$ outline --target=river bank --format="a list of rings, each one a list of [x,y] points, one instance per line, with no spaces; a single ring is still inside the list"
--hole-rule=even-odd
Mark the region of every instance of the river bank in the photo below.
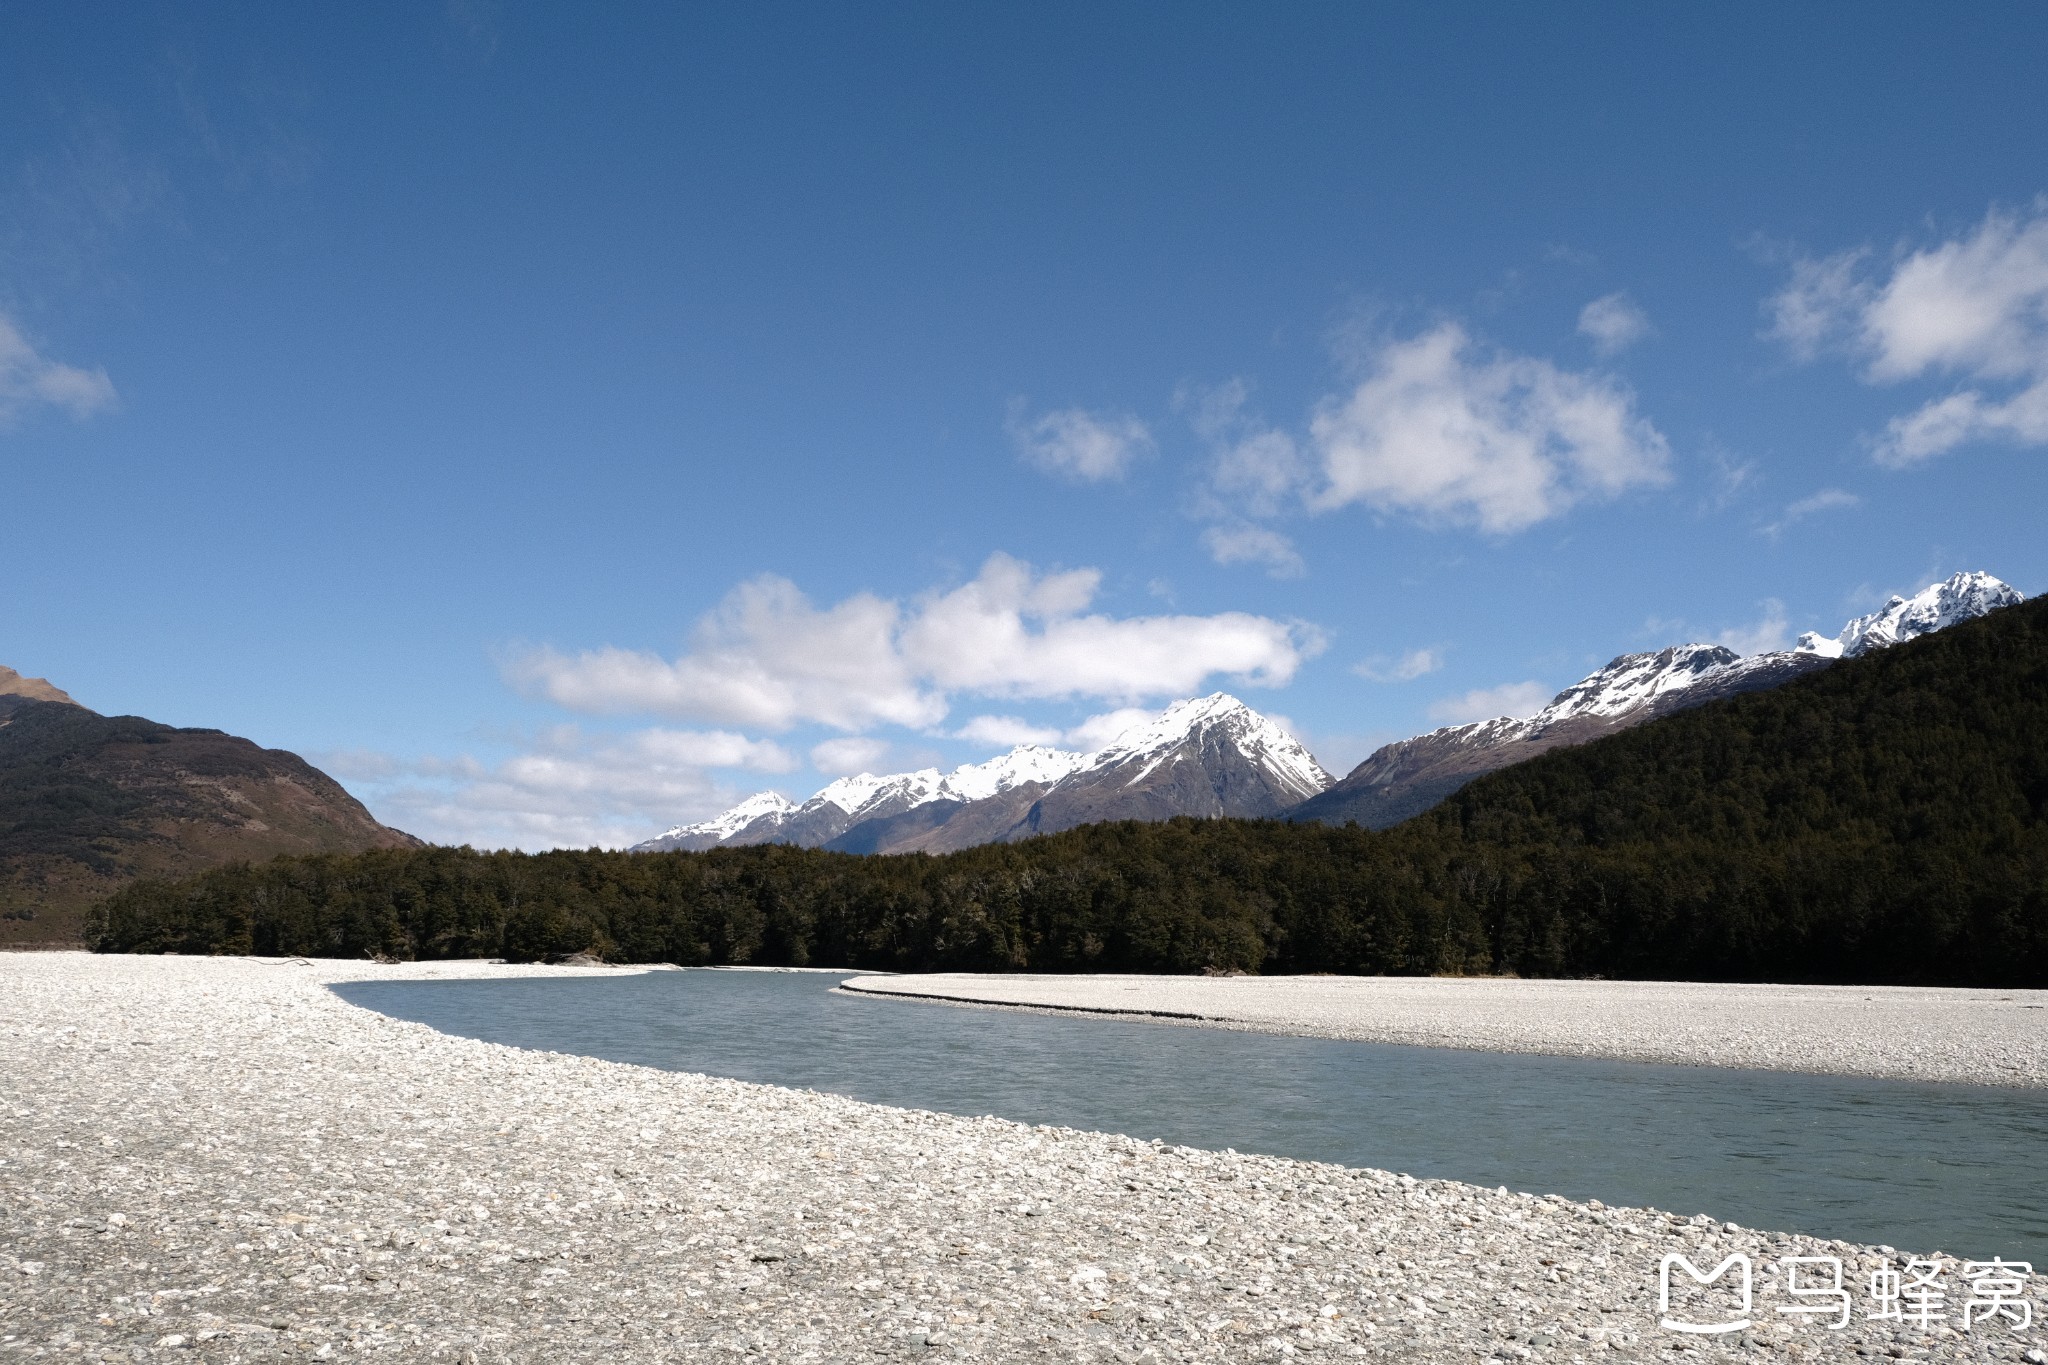
[[[1380,1043],[1982,1085],[2048,1087],[2048,991],[1945,988],[1813,986],[1482,978],[1222,977],[936,973],[913,976],[862,976],[841,988],[951,1004],[1034,1008],[1152,1019],[1160,1022]]]
[[[34,955],[0,957],[0,1357],[270,1359],[362,1353],[407,1360],[844,1360],[882,1355],[987,1361],[1228,1361],[1285,1358],[1643,1360],[1685,1350],[1736,1359],[1827,1359],[1938,1344],[1944,1358],[2018,1359],[2041,1333],[1912,1331],[1859,1320],[1840,1334],[1760,1308],[1748,1330],[1694,1338],[1658,1326],[1658,1262],[1676,1251],[1707,1267],[1728,1256],[1836,1255],[1855,1284],[1886,1258],[1880,1251],[1654,1212],[986,1119],[961,1118],[460,1039],[349,1006],[325,988],[328,981],[563,973],[574,969]]]

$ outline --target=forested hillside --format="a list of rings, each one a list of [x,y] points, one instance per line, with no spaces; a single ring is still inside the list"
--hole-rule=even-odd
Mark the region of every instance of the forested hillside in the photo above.
[[[297,756],[215,730],[176,728],[134,716],[104,716],[75,703],[46,682],[0,669],[0,823],[0,945],[78,943],[86,908],[140,876],[177,877],[238,860],[418,844],[411,836],[382,826],[335,781]]]
[[[1670,978],[2048,985],[2048,601],[2031,601],[1768,691],[1730,699],[1483,777],[1429,813],[1387,832],[1230,820],[1106,824],[940,856],[867,857],[775,846],[664,854],[563,852],[531,856],[429,848],[240,865],[181,882],[141,882],[108,900],[93,923],[102,950],[540,958],[587,950],[614,960],[815,965],[900,969],[1515,973]]]

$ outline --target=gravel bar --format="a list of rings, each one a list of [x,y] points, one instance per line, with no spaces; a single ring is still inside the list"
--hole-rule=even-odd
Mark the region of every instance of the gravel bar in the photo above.
[[[1839,1333],[1765,1307],[1776,1257],[1833,1254],[1860,1284],[1890,1251],[1746,1230],[1710,1219],[1096,1134],[875,1106],[834,1096],[524,1050],[450,1036],[348,1005],[324,987],[340,980],[520,976],[568,969],[39,954],[0,955],[0,1359],[260,1361],[371,1356],[400,1361],[810,1361],[1161,1362],[1363,1357],[1387,1361],[1827,1360],[1866,1356],[2043,1361],[2039,1285],[2026,1332],[1980,1321],[1971,1333],[1858,1320]],[[1758,1258],[1756,1322],[1739,1334],[1689,1337],[1658,1325],[1657,1266],[1673,1251],[1709,1268],[1734,1251]]]
[[[2048,991],[1465,978],[941,974],[856,977],[844,989],[945,1002],[1130,1016],[1170,1023],[1382,1043],[2014,1087],[2048,1087]]]

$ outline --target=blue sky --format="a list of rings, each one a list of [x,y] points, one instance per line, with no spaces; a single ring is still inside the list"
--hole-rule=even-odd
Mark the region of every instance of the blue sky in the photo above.
[[[8,551],[0,659],[103,710],[226,729],[314,757],[391,822],[435,838],[534,847],[634,839],[770,784],[800,798],[839,770],[975,761],[1027,737],[1084,745],[1123,711],[1223,688],[1282,718],[1338,772],[1383,741],[1545,696],[1617,653],[1701,638],[1769,648],[1959,569],[1986,568],[2031,594],[2048,588],[2048,90],[2043,6],[1636,6],[518,6],[460,2],[346,6],[0,6],[0,531]]]

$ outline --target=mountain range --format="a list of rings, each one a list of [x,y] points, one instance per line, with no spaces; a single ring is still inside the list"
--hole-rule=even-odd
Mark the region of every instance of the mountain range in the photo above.
[[[770,791],[752,796],[711,821],[677,826],[631,850],[645,852],[775,843],[861,853],[940,852],[1015,840],[1104,820],[1158,820],[1181,816],[1273,817],[1385,828],[1426,810],[1480,775],[1728,696],[1772,688],[1817,669],[2023,601],[2023,594],[1985,572],[1960,573],[1909,598],[1894,596],[1875,612],[1852,620],[1834,637],[1803,634],[1792,649],[1742,656],[1722,645],[1697,643],[1620,657],[1565,690],[1532,717],[1503,717],[1446,728],[1384,746],[1336,782],[1305,748],[1272,721],[1225,693],[1176,703],[1092,755],[1026,745],[983,763],[954,770],[840,778],[800,805]]]
[[[1331,788],[1306,802],[1288,817],[1383,829],[1426,810],[1476,777],[1554,749],[1576,745],[1724,697],[1772,688],[1845,658],[1923,635],[2022,601],[2024,595],[1987,573],[1960,573],[1909,598],[1894,596],[1875,612],[1848,622],[1834,638],[1806,632],[1791,650],[1740,656],[1724,646],[1692,643],[1649,654],[1623,655],[1559,694],[1543,710],[1528,718],[1503,718],[1450,727],[1382,747]]]
[[[1221,693],[1176,703],[1092,755],[1025,745],[995,759],[942,774],[936,769],[879,777],[867,774],[837,780],[798,806],[772,793],[758,794],[711,821],[674,828],[632,850],[648,852],[776,842],[862,853],[945,852],[984,843],[1011,841],[1105,820],[1171,818],[1178,815],[1259,817],[1280,815],[1328,787],[1333,779],[1287,731],[1235,698]]]
[[[926,857],[860,857],[774,843],[658,857],[593,849],[523,855],[443,847],[287,858],[130,885],[91,911],[87,940],[100,951],[559,960],[583,952],[611,962],[922,971],[1450,975],[2037,988],[2048,986],[2048,597],[1820,667],[1779,687],[1731,696],[1491,773],[1392,830],[1263,819],[1120,820]]]
[[[134,716],[104,716],[79,704],[50,683],[0,666],[0,946],[77,941],[84,909],[141,876],[180,877],[228,862],[266,860],[278,855],[418,846],[418,839],[383,825],[331,778],[293,754],[210,729],[176,728]]]

